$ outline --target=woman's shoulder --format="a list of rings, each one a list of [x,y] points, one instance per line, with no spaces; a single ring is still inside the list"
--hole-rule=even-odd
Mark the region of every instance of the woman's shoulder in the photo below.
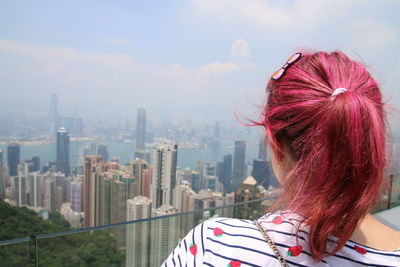
[[[170,256],[169,262],[178,261],[210,266],[281,266],[275,254],[253,221],[247,220],[218,217],[207,220],[192,229]],[[315,262],[308,248],[308,225],[302,224],[304,217],[289,211],[278,211],[272,213],[268,213],[257,220],[267,233],[281,254],[290,266],[352,266],[356,265],[379,266],[400,266],[400,251],[384,252],[369,248],[351,241],[347,242],[344,248],[334,255],[326,258],[319,262]]]
[[[309,227],[306,223],[306,218],[300,215],[290,211],[276,211],[278,212],[268,213],[258,219],[259,222],[279,249],[281,253],[285,255],[286,259],[297,262],[307,262],[312,265],[313,260],[310,252],[308,248],[309,234]],[[392,251],[383,251],[362,245],[353,241],[348,241],[343,248],[333,255],[324,259],[321,263],[331,266],[353,266],[356,264],[371,266],[400,266],[400,250]],[[333,237],[328,240],[328,243],[335,244],[335,238]]]
[[[218,266],[280,266],[273,253],[253,221],[249,220],[236,219],[219,217],[220,218],[213,218],[203,222],[199,228],[203,229],[203,236],[205,252],[203,265]]]

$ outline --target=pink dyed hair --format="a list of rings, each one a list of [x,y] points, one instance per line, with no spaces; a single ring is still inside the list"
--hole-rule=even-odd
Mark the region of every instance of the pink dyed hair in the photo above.
[[[353,232],[357,224],[369,211],[377,199],[383,180],[383,172],[386,162],[385,140],[386,136],[385,126],[386,122],[382,95],[377,84],[363,65],[352,60],[340,51],[329,52],[306,53],[296,62],[287,69],[285,75],[276,81],[272,80],[267,84],[268,97],[259,124],[265,127],[267,137],[279,160],[284,157],[284,150],[288,151],[295,163],[293,169],[282,182],[283,192],[277,204],[307,217],[304,223],[310,226],[309,247],[313,257],[318,261],[342,248]],[[345,88],[348,90],[333,99],[331,94],[338,88]],[[338,240],[333,247],[327,242],[329,236],[335,236]]]

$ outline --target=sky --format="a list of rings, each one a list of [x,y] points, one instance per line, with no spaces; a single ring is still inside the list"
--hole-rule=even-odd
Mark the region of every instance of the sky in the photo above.
[[[398,15],[400,1],[392,0],[371,1],[351,0],[290,0],[245,0],[95,1],[16,1],[0,2],[0,115],[21,113],[46,114],[50,113],[50,94],[57,94],[59,101],[59,114],[66,116],[76,115],[83,117],[109,116],[134,117],[138,106],[145,106],[149,115],[158,118],[207,118],[220,119],[233,117],[235,112],[247,115],[256,114],[265,96],[265,86],[273,72],[280,68],[291,54],[302,49],[323,50],[329,51],[340,49],[354,59],[365,62],[383,90],[386,103],[400,111],[400,95],[398,87],[400,80],[400,22]]]

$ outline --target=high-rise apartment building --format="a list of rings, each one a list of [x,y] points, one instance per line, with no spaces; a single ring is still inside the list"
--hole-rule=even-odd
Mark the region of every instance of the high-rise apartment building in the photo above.
[[[163,205],[172,205],[173,194],[173,190],[176,185],[176,173],[177,161],[178,145],[165,143],[154,147],[153,154],[153,170],[151,192],[151,197],[153,205],[155,209]]]
[[[146,187],[150,186],[143,180],[148,177],[144,177],[145,172],[149,167],[148,161],[141,159],[136,158],[138,159],[132,160],[130,161],[128,165],[129,172],[135,179],[137,184],[136,189],[137,187],[137,192],[135,192],[136,197],[137,196],[144,196],[145,191],[147,191]]]
[[[98,176],[101,171],[102,166],[100,165],[101,160],[101,156],[95,156],[91,155],[85,157],[85,165],[84,188],[84,194],[83,192],[84,200],[84,212],[85,216],[84,221],[84,227],[91,227],[96,226],[95,219],[96,212],[97,208],[96,203],[96,192],[98,189]]]
[[[151,229],[150,262],[150,266],[161,266],[163,262],[168,256],[171,251],[175,248],[178,242],[178,237],[180,225],[180,216],[174,216],[170,217],[151,221]],[[178,211],[175,208],[169,205],[164,205],[152,210],[152,217],[156,217],[174,214]]]
[[[144,169],[142,176],[143,176],[142,183],[142,195],[149,198],[151,197],[151,192],[152,174],[152,168],[153,167],[149,166],[150,167],[145,170]]]
[[[137,111],[137,115],[136,134],[136,149],[139,150],[145,150],[146,132],[146,109],[143,107],[139,107]]]
[[[14,176],[18,175],[18,165],[20,162],[20,145],[16,142],[11,142],[7,147],[7,159],[9,172],[9,176]]]
[[[121,222],[126,221],[126,201],[134,197],[135,195],[135,186],[136,182],[133,176],[125,171],[121,170],[115,169],[113,164],[103,163],[100,156],[85,156],[85,163],[84,192],[83,194],[84,198],[85,227],[90,227]]]
[[[246,141],[241,140],[239,141],[235,141],[234,149],[233,168],[233,175],[232,184],[233,188],[231,189],[235,189],[238,188],[244,179],[246,175],[245,152],[246,154]]]
[[[192,171],[191,174],[191,182],[192,188],[195,192],[199,192],[201,188],[200,185],[200,173],[195,171]]]
[[[44,180],[43,191],[43,207],[49,210],[56,210],[56,191],[56,183],[54,177],[48,177]]]
[[[150,260],[150,221],[144,221],[126,225],[126,267],[137,266],[149,266]],[[148,198],[143,196],[139,196],[132,199],[127,199],[127,208],[126,221],[132,221],[142,219],[150,218],[151,214],[151,200]]]
[[[20,207],[25,206],[27,205],[26,190],[26,177],[25,177],[21,175],[16,175],[18,176],[14,176],[14,199],[16,203],[16,205]]]
[[[69,150],[69,136],[67,130],[63,127],[61,127],[57,133],[57,169],[58,171],[63,173],[67,176],[71,175],[70,174],[70,170]]]
[[[70,189],[71,209],[76,212],[80,213],[81,211],[81,195],[82,185],[81,181],[76,179],[77,180],[72,181],[70,185]]]
[[[43,205],[43,185],[44,177],[38,172],[31,172],[26,176],[28,177],[29,189],[29,196],[28,203],[30,206],[37,207],[42,207]]]
[[[206,177],[209,176],[216,176],[217,171],[216,167],[214,163],[206,162],[204,163],[202,163],[199,165],[200,169],[200,189],[206,189]]]
[[[193,211],[197,210],[202,209],[203,205],[201,198],[198,194],[194,192],[187,181],[183,181],[183,183],[175,187],[174,192],[174,197],[173,206],[176,208],[178,212],[184,212]],[[197,225],[200,219],[201,214],[197,213],[190,213],[183,216],[179,216],[180,224],[179,238],[181,238],[189,232],[191,228],[195,225]]]
[[[95,212],[95,226],[107,224],[117,223],[126,221],[126,204],[128,199],[132,199],[135,195],[136,190],[135,189],[136,182],[132,175],[124,171],[111,169],[112,170],[104,171],[98,174],[98,190],[96,193],[95,198],[97,210]]]
[[[183,183],[175,187],[174,192],[173,206],[177,209],[178,212],[182,212],[193,211],[198,207],[192,205],[195,204],[190,202],[190,198],[197,195],[192,189],[187,181],[183,181]]]

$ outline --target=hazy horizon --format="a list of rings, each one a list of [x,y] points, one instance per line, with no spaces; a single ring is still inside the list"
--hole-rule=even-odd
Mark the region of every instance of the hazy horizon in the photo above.
[[[400,5],[398,1],[329,1],[227,1],[177,0],[173,1],[139,2],[119,1],[110,3],[94,1],[72,1],[67,4],[49,1],[26,2],[22,5],[16,1],[1,4],[0,14],[2,23],[0,30],[0,116],[6,114],[48,114],[50,110],[50,94],[58,94],[59,114],[64,116],[93,117],[134,117],[137,107],[145,105],[150,116],[158,119],[195,118],[232,119],[236,111],[244,115],[257,113],[256,105],[261,103],[265,96],[264,88],[271,74],[280,67],[293,52],[303,49],[328,50],[341,49],[355,59],[363,59],[381,86],[388,104],[400,111],[400,94],[397,89],[400,79],[400,58],[398,50],[400,43],[400,22],[397,18]]]

